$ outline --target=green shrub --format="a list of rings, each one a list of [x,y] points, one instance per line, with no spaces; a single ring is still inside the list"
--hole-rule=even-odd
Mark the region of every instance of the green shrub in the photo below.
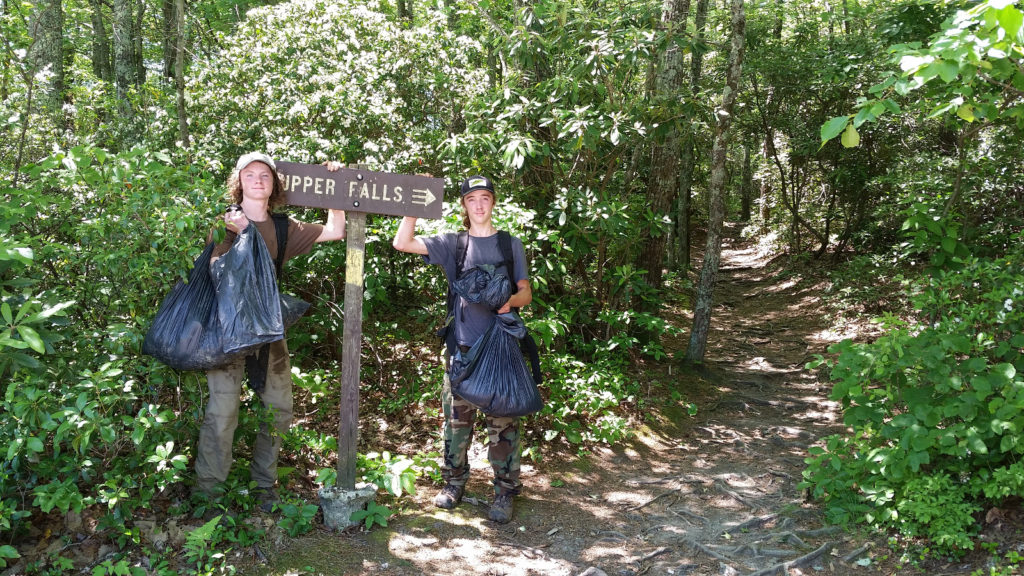
[[[973,514],[987,504],[1012,496],[1024,496],[1024,469],[1018,464],[1024,448],[1020,440],[1024,424],[1024,256],[1019,234],[1007,255],[997,258],[962,256],[964,248],[954,240],[934,242],[939,247],[928,276],[915,283],[912,300],[920,320],[911,323],[889,316],[882,319],[886,334],[868,345],[845,341],[829,349],[838,357],[831,363],[832,399],[842,402],[845,424],[853,429],[852,437],[830,436],[823,447],[812,448],[803,484],[827,503],[831,518],[865,521],[932,540],[937,550],[955,552],[973,548],[971,537],[976,528]]]

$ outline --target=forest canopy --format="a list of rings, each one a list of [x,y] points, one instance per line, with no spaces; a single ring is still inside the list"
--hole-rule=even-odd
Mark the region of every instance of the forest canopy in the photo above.
[[[665,340],[700,331],[671,321],[667,309],[713,300],[713,273],[700,275],[720,243],[721,219],[743,222],[744,234],[767,252],[832,271],[828,313],[840,324],[857,315],[881,318],[876,342],[843,342],[811,365],[829,369],[850,433],[829,438],[809,454],[805,485],[838,522],[860,522],[931,542],[954,555],[972,548],[980,509],[1024,494],[1022,306],[1024,79],[1024,17],[1018,0],[573,2],[295,0],[252,4],[205,0],[18,3],[0,0],[0,361],[0,445],[7,446],[0,474],[0,568],[20,555],[15,545],[37,517],[90,511],[99,518],[98,529],[130,556],[133,512],[187,479],[206,391],[203,374],[173,371],[140,353],[142,339],[162,298],[187,272],[226,203],[224,183],[238,155],[258,149],[282,160],[316,163],[333,160],[387,172],[431,174],[448,182],[446,218],[426,230],[458,229],[457,182],[472,172],[493,177],[501,200],[496,223],[525,240],[535,300],[523,316],[543,346],[545,410],[528,420],[526,458],[616,442],[638,426],[649,386],[667,387],[682,406],[694,408],[676,382],[648,382],[645,369],[659,362],[701,363],[702,357],[670,357]],[[390,248],[398,220],[370,215],[367,228],[362,396],[366,420],[409,414],[432,419],[441,378],[434,330],[443,313],[444,278]],[[290,265],[282,286],[314,304],[290,337],[297,401],[308,415],[287,437],[295,475],[323,483],[333,466],[345,267],[345,245],[326,247]],[[431,475],[431,445],[397,458],[360,445],[360,473],[398,499],[416,475]],[[322,222],[319,210],[290,208],[295,217]],[[39,565],[59,565],[58,554]]]

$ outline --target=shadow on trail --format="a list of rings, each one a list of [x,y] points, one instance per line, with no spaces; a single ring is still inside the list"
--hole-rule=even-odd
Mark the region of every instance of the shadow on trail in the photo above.
[[[653,370],[652,394],[645,428],[634,439],[565,461],[543,461],[535,466],[523,465],[524,495],[517,500],[513,522],[503,527],[486,521],[489,470],[475,442],[469,495],[477,498],[450,512],[434,509],[429,502],[435,488],[425,487],[414,497],[417,509],[403,511],[387,529],[348,535],[323,535],[323,558],[359,556],[362,562],[341,571],[311,565],[313,571],[333,574],[588,575],[773,574],[802,573],[872,576],[881,572],[853,564],[870,549],[863,540],[822,523],[821,507],[806,500],[798,488],[808,447],[822,437],[840,430],[837,405],[827,400],[828,384],[802,366],[836,339],[828,330],[819,297],[823,287],[818,279],[801,277],[735,240],[723,250],[723,265],[716,288],[706,363],[696,370],[668,363]],[[683,402],[697,403],[697,417],[687,417]],[[680,391],[686,398],[681,401],[668,399],[664,389]],[[676,323],[688,328],[690,319],[684,314]]]

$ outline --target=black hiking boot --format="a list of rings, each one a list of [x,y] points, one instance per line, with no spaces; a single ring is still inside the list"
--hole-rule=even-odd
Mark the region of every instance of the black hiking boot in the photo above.
[[[490,520],[500,524],[508,523],[511,519],[513,513],[512,494],[497,494],[490,507],[488,516]]]
[[[270,488],[258,487],[252,491],[258,507],[262,512],[269,513],[273,512],[278,503],[278,496],[275,488],[271,487]]]
[[[462,498],[464,493],[464,486],[459,486],[448,483],[437,494],[434,499],[434,503],[436,507],[449,510],[458,505]]]

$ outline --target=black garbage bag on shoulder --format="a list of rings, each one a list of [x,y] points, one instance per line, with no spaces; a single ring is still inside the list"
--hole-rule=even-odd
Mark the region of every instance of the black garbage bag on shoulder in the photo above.
[[[512,293],[511,284],[507,276],[500,274],[494,275],[495,268],[493,265],[481,265],[464,271],[460,277],[452,283],[453,291],[467,301],[476,304],[483,304],[494,310],[498,309],[508,301]]]
[[[214,244],[210,243],[196,260],[186,282],[179,281],[163,301],[143,341],[142,351],[173,368],[181,370],[202,370],[221,367],[238,356],[225,353],[221,343],[215,288],[210,272],[210,262]]]
[[[526,336],[526,328],[518,314],[513,311],[496,316],[493,324],[466,353],[458,352],[452,360],[449,375],[452,392],[490,416],[501,417],[513,417],[524,416],[539,411],[543,406],[541,395],[520,348],[519,340]]]
[[[212,264],[211,273],[216,289],[217,309],[223,348],[226,353],[246,352],[258,347],[284,338],[284,325],[280,295],[277,284],[274,263],[265,242],[252,222],[238,236],[231,249]]]

